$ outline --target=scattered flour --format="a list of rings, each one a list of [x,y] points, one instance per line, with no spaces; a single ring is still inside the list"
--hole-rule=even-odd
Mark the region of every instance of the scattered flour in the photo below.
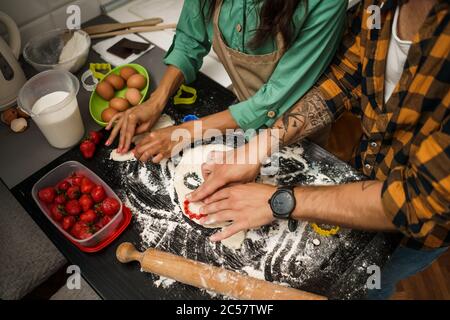
[[[195,260],[207,259],[207,263],[224,267],[260,279],[268,280],[291,286],[298,287],[313,277],[315,272],[333,272],[332,269],[321,270],[323,263],[338,246],[347,243],[346,238],[350,230],[341,229],[339,240],[332,237],[322,237],[314,233],[308,223],[300,223],[295,232],[289,232],[285,221],[276,221],[271,226],[248,231],[244,244],[240,251],[230,251],[222,245],[209,242],[208,237],[212,231],[206,235],[203,228],[188,220],[182,213],[174,185],[175,165],[179,159],[161,161],[160,165],[148,164],[137,167],[133,162],[123,163],[123,184],[127,185],[127,193],[121,194],[124,204],[130,208],[139,227],[142,243],[142,249],[153,247]],[[279,154],[281,166],[289,162],[291,168],[289,173],[282,172],[277,175],[260,177],[261,182],[275,184],[291,181],[298,184],[298,177],[302,179],[299,183],[318,185],[336,184],[349,179],[357,180],[357,176],[348,172],[348,168],[342,169],[339,174],[327,175],[319,164],[307,161],[303,156],[303,148],[296,147],[283,149]],[[155,286],[167,288],[176,282],[161,278],[155,282]],[[155,197],[161,200],[161,205],[154,205]],[[217,294],[202,290],[215,298]],[[267,279],[268,274],[277,278]],[[317,241],[313,239],[320,239],[320,245],[316,245]],[[292,170],[293,166],[299,170]]]
[[[167,288],[173,285],[176,281],[172,279],[161,276],[159,276],[159,279],[155,281],[154,280],[154,285],[159,288],[159,287],[166,288]]]

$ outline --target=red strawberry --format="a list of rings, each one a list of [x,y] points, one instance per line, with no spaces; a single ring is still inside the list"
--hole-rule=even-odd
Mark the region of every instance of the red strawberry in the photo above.
[[[68,230],[72,227],[75,222],[76,222],[75,217],[71,216],[67,216],[63,218],[62,225],[63,229],[67,231]]]
[[[63,205],[65,204],[67,200],[65,194],[61,194],[57,196],[56,196],[54,200],[54,203],[58,205]]]
[[[100,143],[103,136],[101,132],[94,131],[90,131],[89,134],[89,140],[93,142],[96,146],[97,145]]]
[[[96,185],[92,190],[91,192],[91,196],[94,201],[94,202],[98,203],[102,201],[106,198],[106,194],[104,188],[101,186],[100,185]]]
[[[82,179],[81,186],[81,192],[84,194],[90,194],[95,185],[91,180],[85,177]]]
[[[109,223],[112,219],[110,216],[104,216],[100,218],[100,219],[95,225],[99,230],[101,229]]]
[[[48,204],[52,203],[55,197],[56,193],[54,189],[55,188],[49,187],[43,189],[38,192],[38,196],[40,200]]]
[[[86,140],[82,142],[80,146],[80,150],[82,154],[82,156],[86,159],[91,159],[95,153],[96,147],[95,143],[89,140]]]
[[[76,186],[72,186],[67,190],[67,194],[66,192],[68,198],[74,200],[72,199],[77,199],[81,196],[80,187]]]
[[[84,212],[85,212],[92,208],[94,204],[94,202],[91,197],[90,195],[84,194],[83,194],[78,201],[83,211]]]
[[[100,203],[98,203],[94,205],[94,211],[99,215],[103,215],[102,208],[102,204]]]
[[[81,214],[79,218],[80,218],[80,221],[87,223],[92,223],[97,219],[97,215],[95,214],[94,210],[91,209]]]
[[[68,214],[72,216],[75,216],[81,213],[81,207],[78,202],[77,200],[71,200],[67,202],[65,206],[65,209]]]
[[[77,238],[82,240],[91,237],[94,232],[95,234],[96,229],[81,221],[77,221],[73,226],[70,232],[73,236]]]
[[[63,192],[68,190],[69,189],[71,185],[70,184],[67,180],[64,180],[62,181],[58,184],[56,188],[59,192]]]
[[[101,206],[101,212],[106,215],[110,216],[114,216],[119,210],[120,208],[120,203],[114,198],[107,197],[102,203]]]
[[[82,175],[77,173],[73,173],[70,178],[70,179],[72,183],[72,185],[77,186],[79,186],[80,188],[83,178],[85,177]]]
[[[51,207],[51,212],[52,216],[55,221],[61,221],[66,214],[65,210],[64,212],[64,207],[61,205],[56,205],[56,204]]]
[[[70,234],[76,238],[79,238],[80,233],[82,228],[83,228],[85,224],[82,222],[79,221],[74,223],[70,230]]]

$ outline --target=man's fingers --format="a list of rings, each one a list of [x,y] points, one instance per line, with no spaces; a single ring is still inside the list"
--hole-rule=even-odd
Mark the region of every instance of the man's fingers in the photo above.
[[[209,204],[226,199],[228,199],[230,196],[230,188],[225,188],[213,193],[211,196],[208,197],[203,201],[207,204]]]
[[[223,230],[211,236],[210,239],[212,242],[216,242],[221,241],[230,237],[241,231],[245,230],[245,228],[242,224],[236,223],[232,223],[232,224],[221,229]]]
[[[236,214],[237,213],[230,210],[223,210],[223,211],[216,213],[211,214],[199,220],[200,224],[207,226],[209,225],[213,225],[226,223],[234,220]]]
[[[202,175],[205,181],[208,177],[213,171],[214,166],[213,164],[203,163],[201,167]]]
[[[227,199],[223,199],[209,204],[204,205],[200,210],[200,213],[203,214],[209,215],[218,213],[226,210],[230,210],[231,208],[229,201]],[[215,216],[210,218],[215,219]]]
[[[192,193],[187,196],[188,200],[192,202],[197,202],[202,200],[209,196],[215,192],[225,184],[220,180],[213,175],[215,174],[211,174],[207,180],[196,190]]]

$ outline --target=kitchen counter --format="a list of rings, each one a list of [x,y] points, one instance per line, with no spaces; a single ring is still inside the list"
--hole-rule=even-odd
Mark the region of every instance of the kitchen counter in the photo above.
[[[0,177],[10,189],[21,181],[63,154],[70,149],[57,149],[49,145],[47,141],[39,129],[34,122],[30,119],[29,127],[24,133],[18,134],[13,133],[7,126],[2,123],[0,125],[0,146],[2,150],[2,155],[0,158]],[[161,62],[165,52],[157,47],[148,52],[145,56],[140,58],[137,62],[147,67],[151,72],[152,81],[150,90],[154,89],[155,84],[159,82],[165,72],[166,66]],[[89,111],[89,103],[90,93],[81,86],[77,98],[86,131],[101,129],[91,117]],[[28,79],[37,73],[32,67],[22,61],[22,66]],[[113,19],[105,16],[100,16],[85,25],[104,23]],[[98,54],[91,50],[88,58],[88,62],[102,62]],[[77,76],[80,80],[81,75],[87,70],[88,64],[78,72]],[[93,44],[102,40],[92,40]]]

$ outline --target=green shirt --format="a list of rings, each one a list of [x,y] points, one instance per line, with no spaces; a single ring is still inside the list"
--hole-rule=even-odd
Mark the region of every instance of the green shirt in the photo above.
[[[347,1],[343,0],[307,0],[308,4],[307,14],[305,14],[305,5],[299,5],[293,16],[294,36],[294,42],[281,59],[267,83],[260,88],[250,99],[232,105],[229,109],[234,119],[242,129],[258,129],[264,126],[271,126],[279,116],[288,110],[313,86],[330,62],[338,47],[345,24]],[[202,10],[202,0],[185,0],[173,42],[164,60],[165,64],[175,66],[181,70],[187,83],[194,81],[197,73],[202,66],[203,58],[210,52],[213,35],[213,29],[212,22],[205,18],[207,8]],[[225,41],[229,47],[248,54],[258,55],[270,53],[277,49],[275,39],[271,39],[258,48],[253,50],[246,45],[253,36],[259,20],[259,16],[257,7],[263,4],[258,0],[224,0],[219,19],[219,27]],[[276,116],[272,118],[268,116],[269,111],[275,111]],[[238,32],[238,24],[243,28]]]

